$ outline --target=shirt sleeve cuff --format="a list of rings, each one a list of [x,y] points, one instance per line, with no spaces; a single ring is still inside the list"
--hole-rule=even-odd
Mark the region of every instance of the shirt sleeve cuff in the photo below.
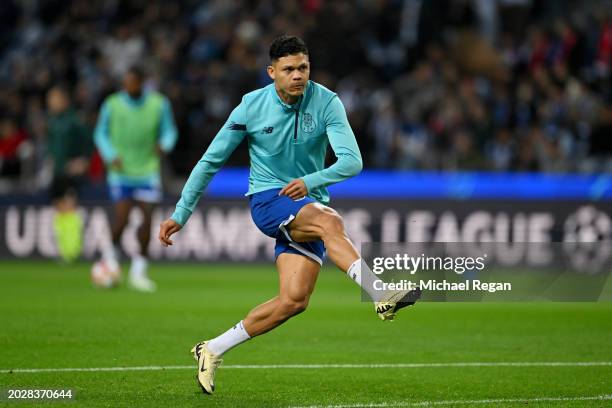
[[[183,227],[191,215],[191,213],[189,210],[179,207],[177,207],[174,212],[170,218]]]
[[[309,174],[301,178],[302,179],[308,191],[308,193],[311,193],[314,189],[318,187],[317,181],[316,180],[316,176],[313,174]]]

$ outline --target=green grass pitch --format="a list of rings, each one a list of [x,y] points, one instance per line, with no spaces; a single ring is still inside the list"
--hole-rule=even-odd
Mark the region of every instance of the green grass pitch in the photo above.
[[[270,333],[250,341],[228,353],[218,374],[216,395],[204,396],[195,382],[195,364],[188,352],[195,342],[216,335],[241,319],[253,306],[275,295],[278,280],[273,265],[154,264],[150,272],[160,287],[156,294],[140,294],[123,287],[108,291],[92,289],[89,280],[89,264],[66,266],[49,262],[0,262],[0,389],[69,389],[75,390],[75,402],[47,402],[42,406],[237,407],[338,406],[356,407],[443,406],[565,407],[612,406],[612,303],[421,303],[400,313],[395,322],[380,322],[370,304],[361,302],[358,288],[338,271],[327,266],[322,271],[308,310]],[[12,369],[134,367],[162,366],[166,369],[107,371],[8,372]],[[600,365],[471,366],[463,364],[476,362],[585,362],[605,362]],[[367,365],[424,363],[422,367],[376,367]],[[35,406],[41,402],[7,402],[5,398],[0,405]],[[361,367],[329,367],[333,364],[357,364]],[[263,368],[258,365],[290,365],[295,367]]]

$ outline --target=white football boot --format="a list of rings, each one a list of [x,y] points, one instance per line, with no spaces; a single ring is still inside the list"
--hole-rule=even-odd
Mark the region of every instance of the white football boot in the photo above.
[[[414,305],[421,296],[421,288],[416,288],[415,290],[409,291],[400,291],[391,293],[385,298],[378,302],[375,302],[375,310],[380,319],[384,321],[393,321],[397,312],[398,311],[403,308]]]
[[[129,285],[134,289],[143,292],[147,292],[151,293],[156,291],[157,287],[154,281],[151,280],[147,275],[148,263],[147,259],[141,256],[135,256],[132,261],[129,273]]]
[[[157,290],[157,286],[155,282],[151,280],[147,277],[136,277],[130,276],[129,283],[130,287],[138,291],[152,293]]]
[[[199,385],[205,394],[213,394],[215,389],[214,380],[216,371],[223,361],[220,357],[215,355],[206,348],[207,341],[203,341],[196,344],[191,350],[191,352],[198,364],[198,368],[196,378]]]

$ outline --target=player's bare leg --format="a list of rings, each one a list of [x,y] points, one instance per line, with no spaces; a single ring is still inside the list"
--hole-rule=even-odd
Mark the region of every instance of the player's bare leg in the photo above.
[[[311,259],[301,255],[286,253],[278,255],[276,263],[279,274],[279,295],[265,303],[258,306],[251,311],[243,321],[244,327],[251,337],[262,334],[278,326],[293,316],[300,313],[306,309],[310,296],[313,292],[320,269],[320,265]]]
[[[140,201],[135,201],[135,205],[138,206],[142,213],[142,221],[138,231],[138,237],[140,253],[134,255],[131,263],[129,280],[130,284],[134,289],[146,292],[152,292],[156,290],[156,286],[154,282],[149,279],[147,274],[148,264],[148,248],[151,232],[151,221],[154,204]]]
[[[150,240],[151,232],[152,215],[154,208],[154,204],[140,201],[136,201],[136,205],[140,208],[143,218],[142,222],[138,230],[138,239],[140,246],[140,252],[144,257],[148,257],[148,248]]]
[[[362,260],[360,255],[355,247],[348,237],[341,217],[335,210],[319,203],[310,203],[301,209],[293,221],[289,224],[291,238],[297,242],[306,242],[320,239],[324,242],[328,258],[358,284],[374,300],[377,314],[383,320],[393,320],[396,311],[406,306],[412,305],[420,296],[420,291],[409,292],[379,293],[374,288],[373,282],[379,280]]]
[[[118,246],[120,242],[120,239],[124,230],[127,225],[129,219],[129,215],[133,205],[133,202],[130,200],[122,200],[115,203],[114,208],[114,219],[112,225],[112,239],[113,245]]]
[[[197,343],[191,351],[198,364],[197,381],[204,393],[210,394],[214,393],[214,379],[216,370],[222,362],[221,357],[225,352],[255,336],[263,334],[273,329],[289,319],[305,310],[314,288],[320,269],[320,264],[302,255],[283,253],[278,256],[276,264],[279,274],[279,295],[251,310],[246,318],[221,335],[211,340]]]
[[[339,214],[333,209],[319,203],[312,203],[303,207],[298,213],[296,217],[290,224],[290,234],[293,240],[297,242],[306,242],[320,239],[324,241],[327,256],[337,267],[344,271],[348,269],[355,260],[360,259],[360,255],[346,233],[343,221]]]
[[[102,260],[108,264],[113,269],[119,269],[120,249],[120,239],[129,219],[129,214],[133,204],[131,200],[122,200],[115,203],[113,208],[114,212],[111,230],[112,245],[104,250],[102,254]]]

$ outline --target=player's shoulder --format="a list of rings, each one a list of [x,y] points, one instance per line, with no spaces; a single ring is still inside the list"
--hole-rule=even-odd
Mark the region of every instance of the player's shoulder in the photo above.
[[[103,102],[103,104],[107,104],[111,103],[120,99],[121,95],[121,91],[117,91],[107,95],[104,99]]]
[[[312,93],[313,97],[324,101],[328,101],[334,98],[337,94],[323,85],[318,83],[311,80],[309,83],[309,87]]]
[[[101,105],[100,106],[101,111],[104,112],[109,112],[115,109],[116,105],[117,106],[121,99],[120,94],[121,96],[121,92],[113,92],[115,93],[108,94],[103,100]]]
[[[321,111],[326,111],[331,104],[335,100],[339,101],[336,93],[324,86],[318,83],[313,81],[309,81],[308,94],[309,103],[311,106],[315,106]]]
[[[261,102],[266,100],[270,93],[270,89],[275,85],[273,83],[264,87],[254,90],[243,95],[242,101],[250,105],[256,103]]]
[[[149,99],[159,103],[166,103],[168,100],[166,96],[159,92],[154,90],[149,90],[151,91],[147,91],[146,96]]]

